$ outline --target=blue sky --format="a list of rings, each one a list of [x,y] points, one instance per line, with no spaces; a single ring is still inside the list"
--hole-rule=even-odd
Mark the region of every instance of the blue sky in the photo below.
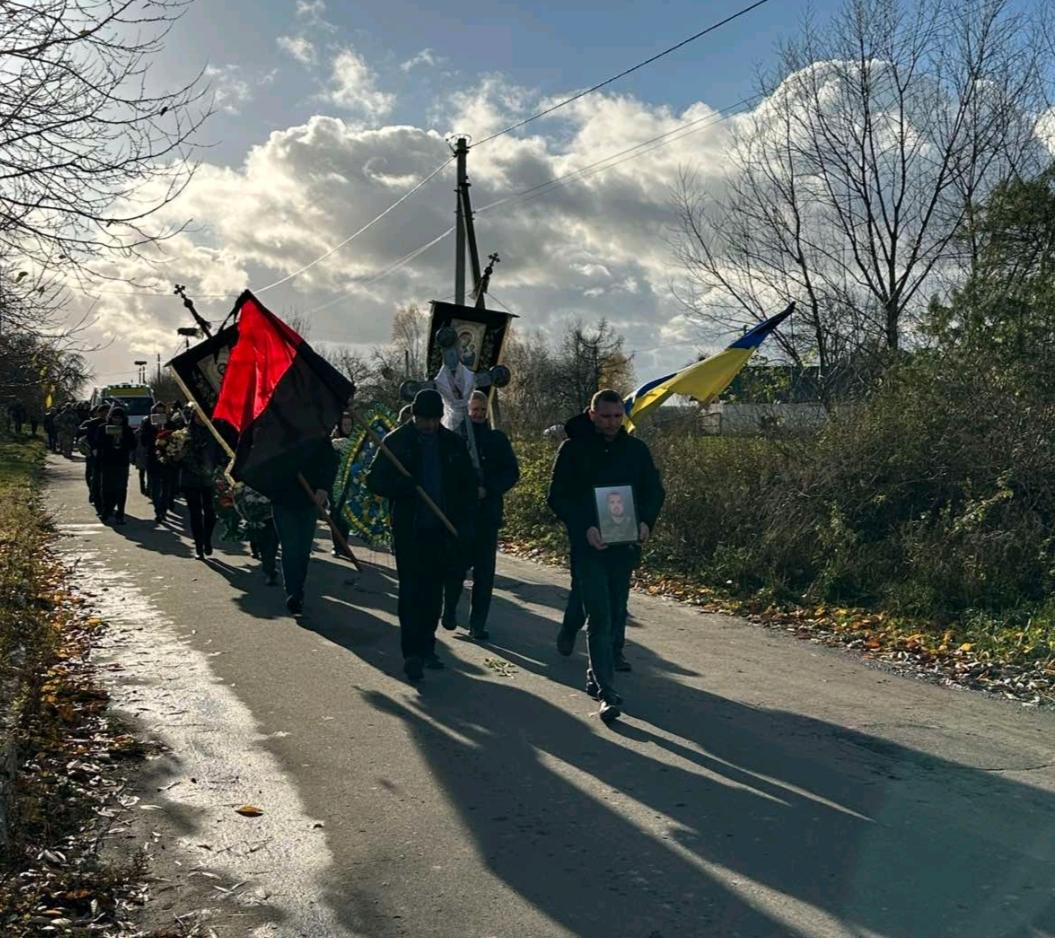
[[[747,0],[578,3],[440,2],[421,7],[403,0],[376,0],[352,5],[324,0],[196,0],[173,30],[151,76],[168,86],[207,68],[218,110],[204,131],[203,165],[187,193],[163,213],[165,221],[193,224],[145,262],[101,261],[100,272],[147,285],[130,292],[104,285],[95,295],[92,364],[101,380],[120,377],[135,357],[172,354],[184,312],[169,293],[173,281],[185,282],[207,318],[222,319],[238,292],[283,278],[322,254],[429,174],[448,154],[443,135],[456,129],[480,137],[654,54],[745,6]],[[683,141],[532,202],[477,219],[481,250],[503,253],[492,292],[522,315],[521,325],[554,337],[570,322],[608,318],[626,337],[641,380],[683,364],[724,337],[701,334],[673,299],[670,189],[683,166],[699,170],[706,186],[722,187],[728,122],[718,122]],[[779,41],[795,31],[808,6],[793,0],[771,0],[768,4],[550,118],[470,155],[476,206],[575,169],[741,100],[754,90],[756,70],[772,61]],[[377,276],[401,257],[444,231],[453,213],[452,176],[441,176],[354,244],[263,297],[277,313],[307,318],[312,341],[348,344],[363,352],[388,341],[394,311],[453,293],[450,239],[389,275]],[[811,8],[822,19],[838,8],[835,0],[815,0]]]
[[[279,71],[269,89],[210,127],[207,137],[216,144],[209,158],[235,164],[270,129],[287,126],[319,111],[317,80],[276,47],[277,37],[309,32],[321,47],[354,46],[378,74],[379,83],[398,96],[389,120],[421,125],[444,94],[471,87],[481,76],[499,74],[518,86],[557,96],[590,85],[669,46],[744,7],[747,0],[652,0],[648,2],[443,2],[421,4],[400,0],[328,4],[322,16],[334,29],[312,29],[298,13],[296,0],[197,0],[174,31],[159,72],[166,77],[188,76],[200,67],[237,65],[246,81],[257,82],[274,69]],[[615,84],[610,90],[680,110],[697,100],[722,108],[753,91],[755,71],[770,62],[781,39],[792,33],[808,8],[823,18],[838,8],[837,0],[771,0],[766,5]],[[399,68],[427,49],[443,63],[441,69]]]

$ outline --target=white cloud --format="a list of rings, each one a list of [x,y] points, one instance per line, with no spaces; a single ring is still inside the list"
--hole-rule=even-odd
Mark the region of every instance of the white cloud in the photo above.
[[[345,48],[339,52],[333,60],[331,82],[327,97],[334,104],[373,119],[377,119],[387,114],[393,107],[396,96],[378,90],[376,86],[376,77],[363,58],[351,48]]]
[[[237,168],[204,164],[186,193],[166,211],[166,221],[194,220],[194,229],[166,245],[164,264],[156,270],[123,262],[107,266],[107,273],[156,283],[160,297],[104,297],[96,333],[100,340],[116,339],[111,354],[123,365],[130,339],[171,353],[183,309],[169,294],[172,281],[186,282],[206,318],[221,320],[242,287],[260,288],[305,266],[382,211],[450,156],[443,134],[451,127],[472,131],[477,140],[538,107],[538,98],[495,77],[453,100],[434,130],[410,126],[364,128],[347,119],[323,115],[269,134]],[[628,348],[646,350],[637,360],[641,379],[692,359],[694,335],[668,291],[673,266],[666,238],[673,217],[668,195],[682,163],[698,164],[705,185],[722,185],[725,125],[715,123],[694,136],[603,172],[556,188],[544,196],[513,201],[477,215],[477,234],[482,255],[498,250],[502,257],[492,282],[494,293],[523,317],[520,325],[553,334],[576,317],[588,323],[604,316],[626,335]],[[356,240],[286,284],[262,295],[277,313],[310,313],[312,341],[349,343],[361,347],[387,342],[394,308],[412,302],[421,305],[454,292],[451,237],[381,279],[370,279],[449,228],[453,214],[453,166]],[[543,121],[470,152],[469,167],[476,209],[560,176],[710,112],[701,104],[680,115],[629,98],[594,95],[570,109],[560,121]],[[380,94],[359,68],[353,117],[390,106],[387,100],[364,107],[362,94]]]
[[[310,66],[315,64],[317,60],[317,53],[314,45],[307,37],[299,36],[279,36],[276,41],[280,49],[288,54],[303,65]]]
[[[206,68],[204,74],[207,81],[211,84],[215,106],[225,113],[234,114],[240,113],[241,107],[252,99],[253,95],[251,85],[243,76],[239,65],[228,64],[221,66],[210,66]]]
[[[404,72],[408,72],[419,66],[426,66],[432,68],[445,64],[447,60],[435,54],[435,52],[429,48],[425,48],[411,58],[401,63],[400,67]]]

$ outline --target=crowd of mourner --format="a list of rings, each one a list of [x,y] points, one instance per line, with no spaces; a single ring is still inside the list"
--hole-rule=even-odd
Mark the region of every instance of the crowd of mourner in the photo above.
[[[120,403],[69,403],[46,412],[43,423],[49,449],[68,458],[83,457],[88,499],[103,524],[126,525],[130,478],[149,501],[156,525],[167,524],[180,509],[186,513],[197,559],[208,563],[218,523],[224,537],[246,540],[268,586],[283,584],[289,613],[302,616],[310,558],[321,514],[331,508],[333,557],[350,560],[345,539],[356,534],[344,505],[370,499],[381,507],[399,579],[398,614],[405,675],[412,684],[422,680],[425,670],[442,670],[445,664],[437,652],[437,628],[458,629],[458,608],[468,574],[472,571],[466,628],[474,641],[490,641],[488,622],[505,496],[519,481],[519,465],[508,437],[490,424],[488,396],[477,389],[468,401],[466,427],[460,432],[443,427],[444,400],[436,390],[424,389],[405,407],[383,443],[355,450],[365,460],[360,472],[338,474],[338,466],[347,463],[355,421],[347,411],[333,431],[333,456],[305,469],[311,484],[268,498],[229,478],[228,458],[201,412],[193,404],[157,403],[134,431]],[[624,651],[630,579],[663,505],[664,491],[647,444],[626,432],[624,402],[616,391],[601,390],[586,409],[563,426],[547,502],[568,532],[572,583],[555,646],[561,655],[573,655],[579,631],[586,627],[588,658],[586,692],[600,703],[600,717],[608,724],[621,714],[623,702],[615,687],[615,672],[632,669]]]

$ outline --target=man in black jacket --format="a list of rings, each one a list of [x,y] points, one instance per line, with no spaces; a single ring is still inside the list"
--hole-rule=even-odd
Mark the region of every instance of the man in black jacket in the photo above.
[[[477,390],[471,395],[468,410],[480,466],[478,490],[478,505],[474,537],[465,560],[473,569],[473,582],[470,605],[469,628],[471,638],[485,642],[489,637],[486,624],[493,591],[499,530],[504,522],[504,495],[515,486],[519,479],[519,467],[508,437],[499,430],[491,428],[487,422],[488,398],[482,391]],[[442,623],[447,630],[456,629],[456,612],[462,589],[466,568],[453,570],[445,586],[445,599]]]
[[[435,635],[442,609],[444,584],[452,569],[463,569],[464,546],[471,543],[478,482],[463,439],[442,427],[443,401],[437,391],[427,388],[416,395],[413,405],[413,421],[386,435],[385,444],[411,476],[404,476],[383,452],[378,452],[368,472],[367,485],[371,492],[390,500],[394,550],[399,580],[398,612],[405,673],[411,682],[421,681],[424,666],[440,670],[443,666],[435,651]],[[456,540],[416,490],[419,484],[459,532]]]
[[[562,444],[553,471],[548,503],[567,528],[577,571],[577,584],[586,610],[589,659],[586,691],[601,702],[600,717],[609,724],[620,716],[622,701],[614,687],[615,647],[621,649],[625,638],[626,608],[632,570],[640,563],[640,545],[649,539],[666,495],[646,443],[629,436],[623,426],[625,415],[623,400],[617,392],[608,389],[595,393],[588,415],[595,432],[570,438]],[[606,544],[601,536],[597,505],[597,492],[625,486],[631,487],[639,526],[639,544]]]
[[[111,409],[107,421],[88,438],[94,441],[95,469],[98,479],[96,486],[96,497],[100,518],[105,524],[113,513],[115,524],[125,525],[125,511],[130,463],[136,447],[135,435],[128,425],[126,413],[122,407],[116,406]]]
[[[99,493],[98,454],[99,446],[99,435],[107,422],[110,404],[98,404],[89,419],[81,423],[75,434],[75,441],[79,443],[83,440],[86,452],[85,465],[85,479],[89,493],[89,503],[95,505],[97,513],[102,514]]]

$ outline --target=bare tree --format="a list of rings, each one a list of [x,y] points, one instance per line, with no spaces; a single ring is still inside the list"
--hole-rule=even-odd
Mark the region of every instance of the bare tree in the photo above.
[[[0,239],[0,262],[20,272],[34,268],[46,275],[58,269],[83,271],[85,264],[101,253],[133,253],[144,245],[174,233],[174,229],[148,227],[148,218],[179,195],[195,170],[190,156],[194,137],[208,113],[207,89],[196,79],[172,91],[154,91],[148,71],[171,26],[191,0],[0,0]]]
[[[1046,54],[1029,35],[1035,21],[1014,12],[1008,0],[851,0],[827,30],[807,21],[799,39],[784,49],[777,78],[760,82],[761,106],[739,119],[732,132],[728,189],[711,200],[692,171],[684,171],[675,195],[679,226],[674,249],[688,277],[676,292],[694,317],[710,331],[734,332],[757,323],[790,298],[798,301],[797,326],[778,337],[786,356],[797,364],[817,364],[825,376],[839,382],[840,367],[898,348],[911,333],[930,296],[953,272],[971,264],[971,253],[957,237],[974,208],[1002,177],[1038,171],[1044,154],[1034,128],[1046,102]]]
[[[387,366],[409,377],[422,376],[427,368],[426,358],[428,350],[430,317],[415,304],[397,310],[393,321],[392,332],[393,351],[401,358],[398,362],[388,361]]]

